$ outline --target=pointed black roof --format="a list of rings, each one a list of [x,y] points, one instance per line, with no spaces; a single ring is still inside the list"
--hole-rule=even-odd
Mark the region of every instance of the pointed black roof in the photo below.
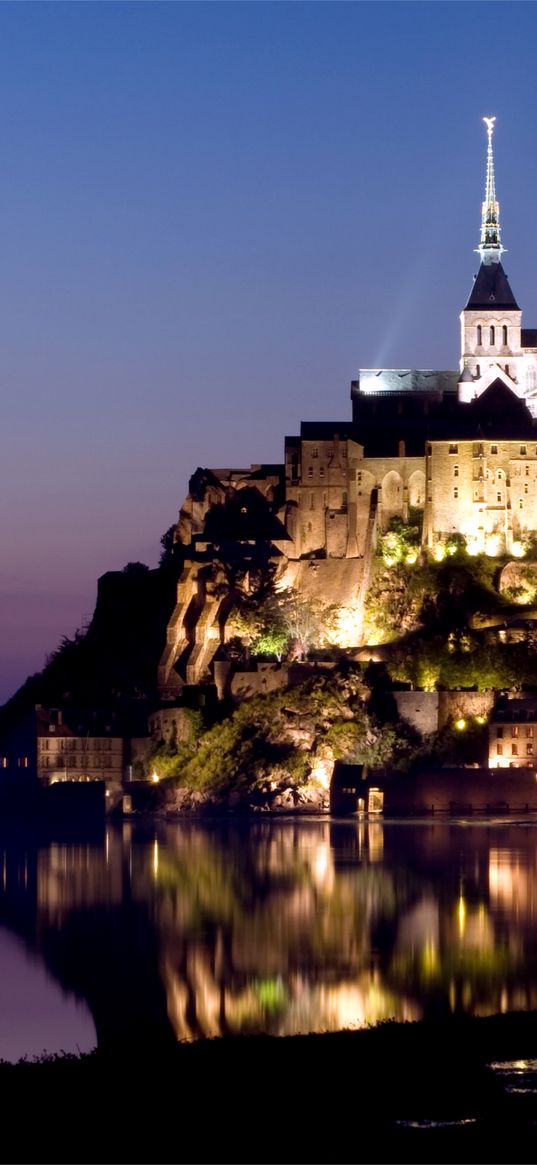
[[[507,310],[519,310],[507,277],[500,261],[487,264],[481,263],[473,288],[466,306],[465,310],[493,310],[497,308]]]

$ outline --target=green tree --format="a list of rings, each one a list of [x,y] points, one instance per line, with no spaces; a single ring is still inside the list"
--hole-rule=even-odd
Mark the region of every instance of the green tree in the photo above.
[[[269,625],[263,629],[261,633],[255,641],[253,648],[253,653],[258,656],[274,655],[279,663],[281,662],[288,642],[288,635],[285,629]]]

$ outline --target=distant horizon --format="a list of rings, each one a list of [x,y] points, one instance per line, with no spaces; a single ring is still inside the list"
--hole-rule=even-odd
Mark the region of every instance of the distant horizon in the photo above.
[[[359,367],[453,369],[458,366],[458,314],[469,295],[476,266],[487,147],[482,117],[495,115],[496,182],[506,255],[503,261],[528,327],[537,326],[533,219],[537,170],[533,43],[537,26],[535,5],[498,2],[487,28],[487,60],[501,54],[503,83],[497,97],[497,72],[460,50],[481,43],[483,4],[439,3],[155,5],[148,3],[2,6],[0,13],[3,179],[0,185],[4,416],[1,599],[0,700],[4,701],[93,610],[98,576],[136,559],[156,566],[163,532],[174,522],[195,467],[282,461],[284,434],[297,432],[301,421],[351,416],[349,393]]]

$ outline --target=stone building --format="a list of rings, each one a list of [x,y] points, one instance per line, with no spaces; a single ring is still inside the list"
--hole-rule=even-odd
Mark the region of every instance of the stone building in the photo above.
[[[119,785],[124,777],[124,739],[118,732],[111,718],[96,713],[77,710],[46,709],[38,705],[14,724],[2,736],[0,743],[0,780],[38,779],[44,785],[65,782],[105,781],[108,785]]]
[[[286,437],[284,464],[235,469],[196,470],[179,517],[175,537],[183,547],[184,564],[159,675],[161,695],[172,698],[183,683],[197,683],[203,679],[225,634],[226,602],[213,571],[219,552],[213,516],[229,509],[241,518],[243,529],[234,531],[235,544],[251,550],[262,543],[275,564],[277,584],[343,607],[349,612],[345,646],[359,646],[362,636],[362,612],[377,537],[395,517],[422,521],[423,543],[440,558],[448,536],[462,534],[471,553],[523,555],[525,538],[537,532],[537,330],[522,329],[522,316],[503,267],[499,206],[496,196],[492,139],[495,118],[487,118],[486,189],[482,208],[479,269],[461,319],[461,346],[459,370],[362,369],[351,385],[352,420],[302,423],[300,434]]]
[[[500,768],[535,767],[537,755],[537,698],[533,698],[516,698],[499,701],[493,713],[489,726],[489,768]]]

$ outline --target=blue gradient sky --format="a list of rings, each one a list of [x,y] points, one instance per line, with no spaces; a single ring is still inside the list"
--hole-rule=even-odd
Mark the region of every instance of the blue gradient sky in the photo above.
[[[0,698],[5,697],[93,607],[97,575],[133,559],[156,563],[161,533],[174,521],[193,468],[281,459],[284,433],[296,431],[300,420],[350,416],[349,385],[359,366],[456,367],[458,355],[458,314],[471,287],[484,182],[485,138],[481,115],[497,114],[496,166],[509,274],[528,326],[537,325],[536,259],[537,141],[536,5],[523,3],[398,3],[346,4],[13,4],[0,6],[0,370],[3,398],[0,529]]]

